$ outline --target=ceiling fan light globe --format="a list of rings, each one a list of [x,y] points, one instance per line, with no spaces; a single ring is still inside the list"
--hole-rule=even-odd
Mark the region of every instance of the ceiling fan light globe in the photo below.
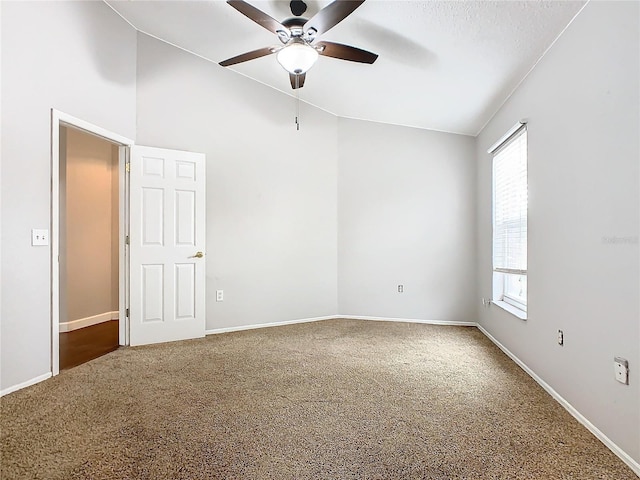
[[[292,74],[299,75],[305,73],[313,66],[319,55],[317,51],[311,46],[301,43],[293,43],[278,51],[276,57],[281,66],[287,71]]]

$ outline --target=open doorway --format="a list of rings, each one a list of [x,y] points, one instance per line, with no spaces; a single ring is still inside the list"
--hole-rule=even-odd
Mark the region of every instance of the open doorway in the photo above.
[[[115,350],[119,345],[119,234],[119,145],[81,130],[61,125],[59,133],[60,144],[59,195],[59,303],[60,307],[59,324],[59,366],[61,370],[73,367]]]
[[[128,184],[126,170],[132,140],[52,108],[51,113],[51,164],[52,180],[51,201],[52,205],[51,228],[51,371],[54,376],[63,368],[82,363],[128,343],[128,263],[126,241],[128,234]],[[71,349],[76,351],[71,359],[63,358]]]

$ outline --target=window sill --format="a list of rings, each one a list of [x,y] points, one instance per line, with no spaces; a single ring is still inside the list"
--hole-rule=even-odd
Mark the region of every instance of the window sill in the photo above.
[[[520,309],[506,302],[502,301],[493,301],[492,303],[497,306],[503,309],[513,315],[522,320],[527,320],[527,312]]]

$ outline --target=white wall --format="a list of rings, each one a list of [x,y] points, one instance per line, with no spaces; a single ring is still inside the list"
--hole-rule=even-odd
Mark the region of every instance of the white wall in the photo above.
[[[2,62],[2,101],[1,192],[2,240],[0,281],[2,292],[0,319],[1,347],[0,390],[30,380],[51,371],[50,347],[51,339],[50,292],[50,248],[30,246],[31,228],[50,228],[51,156],[50,111],[52,107],[130,138],[135,137],[135,110],[136,40],[135,31],[102,2],[2,2],[1,34]]]
[[[354,120],[340,119],[339,124],[338,214],[339,250],[339,314],[430,320],[475,321],[474,299],[475,295],[475,181],[474,138],[466,136]],[[404,293],[397,293],[398,284],[404,285]]]
[[[529,309],[527,322],[520,320],[494,306],[478,309],[482,325],[624,451],[640,462],[640,373],[639,248],[639,85],[639,4],[635,2],[590,2],[572,24],[478,137],[478,205],[479,297],[491,296],[491,159],[485,150],[522,117],[529,118]],[[629,387],[614,381],[613,358],[618,355],[628,359],[632,373]],[[565,345],[561,347],[555,342],[558,328],[564,331]],[[614,237],[625,238],[624,243],[609,242]]]
[[[301,130],[296,132],[294,123],[295,109],[294,99],[221,67],[140,34],[138,56],[137,138],[139,144],[202,152],[207,155],[207,330],[213,329],[331,315],[337,314],[337,243],[336,220],[337,118],[303,103],[301,114]],[[224,302],[215,302],[215,292],[224,289]]]

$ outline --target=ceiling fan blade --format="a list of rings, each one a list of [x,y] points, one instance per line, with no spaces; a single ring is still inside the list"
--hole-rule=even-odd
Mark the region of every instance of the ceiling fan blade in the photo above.
[[[303,29],[306,34],[311,30],[315,31],[314,36],[320,36],[339,23],[361,5],[366,0],[337,0],[321,10],[304,24]]]
[[[220,62],[218,64],[224,67],[244,62],[265,56],[274,53],[278,49],[271,47],[266,47],[260,49],[245,53],[228,59]]]
[[[291,85],[293,89],[301,88],[304,86],[304,82],[306,77],[306,73],[303,73],[299,75],[291,74],[290,72],[290,79]]]
[[[278,35],[283,35],[278,32],[284,32],[290,37],[290,32],[288,28],[284,26],[279,22],[267,14],[246,2],[242,0],[227,0],[227,3],[250,19],[257,23],[266,29]]]
[[[316,44],[316,48],[319,50],[320,55],[327,56],[339,59],[362,63],[373,64],[378,57],[378,55],[371,52],[354,47],[346,45],[330,42],[323,41]]]

